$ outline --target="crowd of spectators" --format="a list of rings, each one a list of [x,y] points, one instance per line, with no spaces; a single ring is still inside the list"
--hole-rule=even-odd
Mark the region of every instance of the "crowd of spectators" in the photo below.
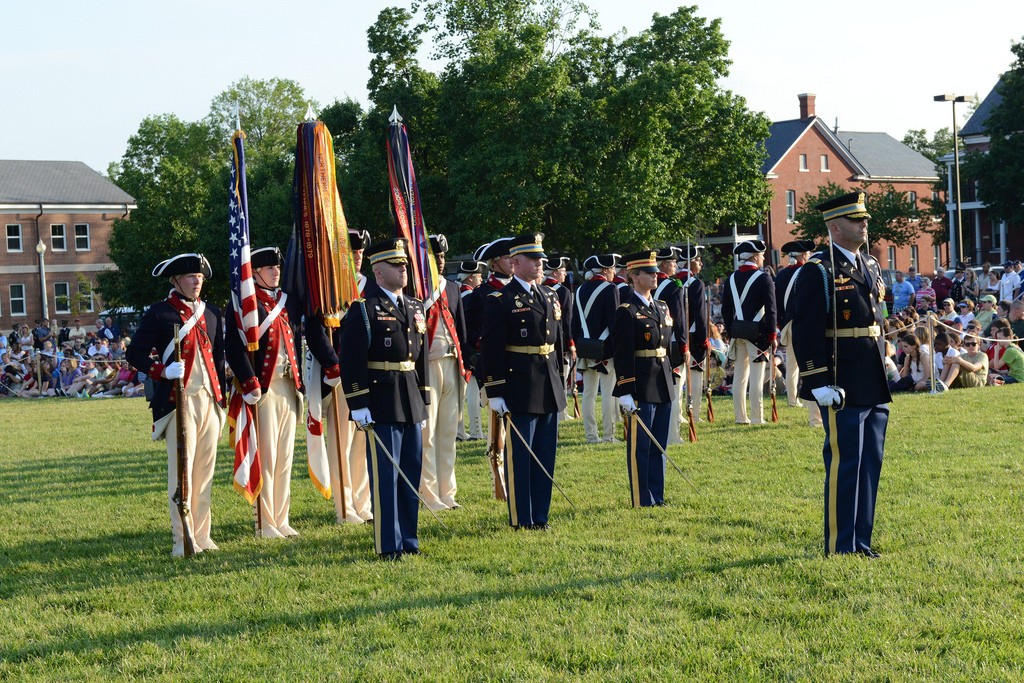
[[[75,319],[73,327],[68,320],[62,320],[59,328],[46,319],[36,320],[33,329],[26,323],[16,327],[9,335],[0,335],[0,398],[28,398],[62,396],[82,398],[131,397],[144,395],[145,375],[132,368],[124,359],[125,348],[130,341],[113,322],[110,317],[97,319],[91,329],[84,327],[80,319]]]

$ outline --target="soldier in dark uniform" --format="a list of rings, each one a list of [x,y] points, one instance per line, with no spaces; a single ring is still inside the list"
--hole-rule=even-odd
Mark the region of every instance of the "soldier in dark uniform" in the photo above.
[[[582,266],[591,273],[591,277],[578,288],[575,298],[575,312],[572,322],[572,333],[578,359],[578,367],[583,377],[583,397],[581,409],[587,443],[613,442],[617,408],[614,401],[610,401],[614,388],[614,369],[610,347],[607,341],[615,311],[619,303],[619,291],[613,281],[618,254],[601,254],[588,257]],[[596,402],[599,392],[602,397],[602,420],[599,426],[596,413]]]
[[[666,303],[653,297],[658,271],[654,251],[646,250],[625,257],[627,273],[632,289],[616,311],[610,339],[617,378],[614,394],[626,415],[627,432],[626,447],[628,476],[633,507],[664,505],[664,486],[666,459],[662,452],[669,435],[670,415],[674,393],[672,371],[668,356],[674,321]],[[644,423],[658,442],[656,446],[644,429],[637,424],[638,420]]]
[[[799,240],[785,243],[780,251],[787,256],[789,263],[777,272],[775,283],[775,292],[778,315],[778,325],[780,329],[780,345],[786,347],[786,387],[788,404],[793,407],[803,407],[798,395],[799,381],[799,370],[791,339],[791,325],[785,311],[796,280],[794,276],[799,268],[808,260],[815,249],[814,243],[809,240]],[[814,417],[820,415],[816,406],[810,408],[812,415],[811,422],[814,423]],[[817,425],[821,424],[819,419]]]
[[[565,366],[566,374],[563,383],[568,387],[569,379],[569,373],[574,373],[576,360],[575,345],[572,338],[572,325],[574,297],[572,291],[565,283],[569,257],[561,256],[547,260],[544,271],[546,275],[542,285],[552,288],[558,298],[562,314],[561,326],[566,358]],[[572,418],[567,404],[566,410],[559,414],[559,420]]]
[[[740,259],[740,267],[729,276],[723,295],[722,311],[723,321],[731,341],[731,348],[735,355],[733,393],[735,420],[738,424],[763,424],[763,394],[765,371],[773,361],[773,352],[776,345],[776,306],[773,278],[762,270],[766,246],[762,240],[748,240],[737,245],[732,252]],[[748,418],[746,402],[748,392],[751,410]]]
[[[482,245],[474,252],[474,260],[487,263],[491,275],[471,293],[464,300],[467,335],[466,359],[473,376],[479,387],[483,389],[483,369],[481,340],[487,297],[507,285],[512,280],[512,269],[509,251],[510,237],[504,237]],[[496,493],[504,489],[504,483],[494,480],[503,477],[505,452],[503,448],[494,448],[494,444],[503,443],[500,419],[488,408],[487,419],[487,439],[489,446],[488,452],[491,462],[493,487]],[[485,398],[487,393],[484,388]]]
[[[210,535],[212,522],[211,495],[218,441],[225,421],[224,408],[225,383],[223,318],[219,309],[202,301],[199,296],[204,281],[212,275],[209,261],[201,254],[187,252],[163,261],[154,268],[152,276],[169,278],[173,288],[166,299],[152,305],[143,317],[125,355],[130,364],[153,380],[154,392],[150,404],[153,414],[153,441],[165,437],[168,456],[168,495],[173,541],[172,556],[184,556],[184,535],[178,508],[173,498],[178,486],[177,430],[173,422],[176,409],[183,409],[186,466],[190,503],[189,524],[195,551],[218,550]],[[176,396],[176,381],[181,377],[185,396]],[[182,361],[174,361],[176,342],[180,340]],[[177,340],[174,335],[174,325],[180,326]],[[157,350],[157,359],[150,357],[153,349]]]
[[[528,448],[532,450],[548,473],[553,477],[557,436],[557,413],[565,408],[565,393],[562,382],[561,310],[556,295],[548,288],[536,284],[544,254],[540,234],[517,237],[509,245],[514,277],[508,285],[487,296],[481,347],[485,384],[491,409],[502,415],[511,412],[511,427],[506,442],[511,444],[511,453],[506,457],[505,468],[510,525],[515,528],[547,529],[552,482],[530,455]]]
[[[801,371],[801,397],[819,404],[825,427],[824,458],[824,545],[826,554],[856,553],[873,558],[879,555],[871,546],[876,499],[891,399],[883,364],[885,339],[882,333],[882,306],[885,290],[877,260],[859,249],[867,243],[867,213],[863,193],[854,192],[818,205],[826,221],[832,248],[818,252],[799,270],[786,315],[793,321],[792,340]]]
[[[703,395],[704,371],[704,364],[709,346],[707,324],[707,307],[704,283],[698,277],[702,269],[701,245],[692,246],[688,245],[680,251],[679,269],[677,267],[677,277],[681,283],[686,300],[685,312],[688,317],[688,332],[689,370],[687,379],[689,386],[694,421],[699,420]]]
[[[368,430],[365,435],[369,466],[376,552],[384,559],[397,560],[404,554],[420,554],[417,532],[419,499],[417,495],[422,467],[422,446],[421,423],[426,421],[429,400],[425,313],[421,301],[401,293],[408,282],[406,241],[397,237],[369,246],[364,255],[369,261],[376,281],[367,283],[364,296],[353,303],[342,323],[341,379],[352,421],[363,427],[372,427],[412,485],[408,487]]]
[[[259,347],[253,354],[249,352],[238,323],[233,304],[229,305],[227,316],[226,354],[228,363],[240,385],[242,396],[246,403],[257,406],[256,422],[261,469],[262,485],[259,497],[261,533],[264,538],[294,537],[300,535],[289,523],[291,475],[296,427],[302,408],[301,386],[294,334],[285,305],[287,298],[279,289],[283,259],[277,246],[251,250],[251,262],[256,289],[257,311],[260,330]]]

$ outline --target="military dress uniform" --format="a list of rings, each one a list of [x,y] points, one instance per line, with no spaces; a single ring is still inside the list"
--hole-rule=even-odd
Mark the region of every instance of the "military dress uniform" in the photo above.
[[[330,479],[330,491],[321,491],[333,499],[337,523],[361,524],[373,519],[365,440],[356,434],[356,428],[349,418],[350,408],[342,390],[333,390],[340,382],[340,359],[343,354],[341,327],[329,327],[317,316],[306,316],[305,327],[307,350],[304,369],[309,413],[307,420],[307,449],[325,449]],[[369,245],[368,231],[349,230],[350,247],[354,250],[365,250]],[[357,274],[357,289],[361,296],[368,282],[365,275]],[[337,400],[337,429],[335,425],[334,400]],[[343,480],[338,458],[345,470]]]
[[[787,402],[792,407],[803,407],[799,397],[799,369],[797,357],[792,342],[792,324],[786,313],[787,305],[796,283],[796,273],[804,263],[802,257],[806,253],[815,251],[814,242],[807,240],[802,241],[794,241],[784,244],[781,251],[791,257],[794,262],[779,270],[775,280],[775,288],[778,313],[778,324],[780,331],[779,343],[786,348],[785,361]],[[807,404],[810,426],[821,426],[822,422],[817,404]]]
[[[683,397],[686,379],[683,373],[684,352],[687,344],[686,319],[684,304],[684,294],[681,281],[660,270],[657,274],[657,286],[653,293],[654,298],[665,302],[669,309],[673,322],[672,342],[669,360],[673,367],[674,383],[668,438],[668,445],[681,443],[680,424],[685,407]],[[657,251],[658,262],[675,261],[679,251],[676,246],[670,246]]]
[[[250,354],[238,325],[233,305],[229,305],[227,315],[226,356],[242,394],[248,395],[259,389],[262,395],[256,405],[256,425],[261,468],[262,486],[259,497],[261,532],[264,537],[298,536],[298,532],[289,523],[291,477],[296,426],[302,411],[302,388],[299,376],[299,364],[295,346],[295,334],[285,307],[287,296],[278,289],[265,289],[257,283],[256,294],[260,335],[258,349]],[[253,270],[282,263],[280,251],[276,248],[264,248],[251,251],[251,262]]]
[[[457,486],[455,471],[457,433],[462,420],[461,410],[465,382],[462,351],[466,338],[465,318],[458,285],[442,277],[438,295],[427,307],[427,336],[431,400],[428,406],[428,422],[423,439],[423,466],[420,491],[426,506],[435,511],[460,507],[456,500]],[[433,254],[446,253],[448,249],[447,240],[443,234],[429,236]]]
[[[501,398],[505,402],[515,429],[507,429],[505,468],[510,525],[514,528],[546,528],[549,517],[552,482],[529,453],[530,448],[550,475],[554,476],[555,454],[557,438],[557,413],[565,408],[565,393],[562,383],[562,347],[559,304],[556,296],[550,289],[514,278],[509,284],[487,296],[481,347],[486,391],[489,399]],[[535,258],[544,258],[538,237],[530,236],[514,239],[509,248],[513,256],[519,253]]]
[[[690,360],[688,377],[694,421],[699,420],[703,396],[704,374],[704,365],[709,347],[707,305],[704,282],[689,270],[684,269],[678,273],[686,301],[686,313],[689,320],[688,329],[688,348]],[[700,257],[702,246],[688,246],[687,259],[691,261]]]
[[[607,342],[614,314],[619,302],[619,291],[616,284],[599,275],[595,275],[577,289],[575,300],[575,313],[571,323],[574,342],[578,357],[578,366],[583,378],[583,393],[581,409],[587,443],[596,443],[600,441],[613,442],[617,411],[616,403],[612,400],[615,379],[614,365]],[[584,262],[584,268],[591,271],[615,267],[617,255],[613,254],[591,255]],[[598,393],[602,396],[601,424],[599,429],[596,412]],[[602,350],[598,353],[587,348],[599,344]]]
[[[672,369],[668,357],[675,322],[666,303],[656,298],[648,301],[632,290],[616,311],[610,338],[617,377],[614,396],[632,396],[636,404],[636,412],[626,418],[626,442],[627,470],[633,508],[664,504],[664,488],[666,459],[662,451],[669,436],[670,420],[675,392]],[[654,252],[647,251],[627,256],[628,268],[648,268],[655,270]],[[654,444],[648,434],[637,424],[636,420],[642,420],[658,442]]]
[[[177,429],[174,423],[176,409],[183,410],[186,463],[185,474],[189,488],[190,528],[195,551],[216,550],[217,546],[210,537],[212,522],[211,495],[218,443],[225,419],[224,406],[225,383],[223,318],[219,309],[200,300],[187,300],[175,289],[163,300],[152,305],[144,315],[126,352],[127,362],[153,380],[154,392],[150,404],[153,415],[153,441],[165,437],[168,456],[168,499],[173,541],[173,555],[183,555],[184,535],[177,505],[174,499],[178,486]],[[155,278],[197,273],[209,278],[212,274],[208,261],[200,254],[182,254],[162,262],[152,271]],[[165,377],[163,370],[174,361],[175,349],[174,325],[179,326],[184,392],[184,397],[177,396],[176,381]],[[158,359],[151,358],[151,349],[157,349]]]
[[[403,554],[419,554],[418,527],[419,488],[422,468],[422,438],[420,424],[427,419],[427,405],[430,401],[425,312],[419,300],[400,293],[395,300],[375,282],[368,282],[362,299],[354,301],[342,323],[341,380],[350,411],[368,409],[374,422],[373,429],[414,488],[405,482],[368,430],[364,435],[368,455],[376,553],[388,559],[396,559]],[[369,246],[364,253],[372,265],[382,261],[406,261],[405,240],[393,239]]]
[[[885,358],[882,309],[885,291],[878,263],[873,257],[836,247],[818,252],[799,270],[786,315],[793,321],[792,340],[799,363],[802,386],[801,399],[815,401],[814,390],[834,385],[845,391],[845,407],[820,407],[826,432],[823,453],[825,473],[824,498],[824,545],[826,554],[854,552],[876,557],[871,545],[876,501],[891,399],[883,363]],[[855,192],[819,205],[827,221],[839,217],[868,218],[862,193]],[[838,354],[833,357],[833,343]]]
[[[764,378],[766,370],[772,362],[773,348],[777,335],[776,328],[777,317],[773,278],[751,262],[746,262],[729,276],[723,296],[722,309],[723,322],[731,340],[731,347],[735,354],[734,379],[732,390],[734,405],[735,421],[740,424],[764,424],[763,407]],[[766,248],[761,240],[749,240],[734,247],[734,254],[763,253]],[[753,339],[740,338],[737,334],[739,327],[737,320],[756,324],[756,332]],[[745,394],[749,394],[750,412],[748,417]]]

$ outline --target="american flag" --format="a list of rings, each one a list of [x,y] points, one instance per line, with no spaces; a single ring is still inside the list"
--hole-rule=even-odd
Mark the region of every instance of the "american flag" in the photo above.
[[[230,292],[238,329],[249,351],[256,351],[259,343],[257,304],[251,266],[244,147],[245,133],[239,129],[232,137],[233,155],[231,169],[229,195],[229,238]]]
[[[240,393],[236,391],[232,395],[228,413],[229,439],[235,454],[233,470],[233,486],[247,501],[250,505],[255,504],[262,488],[261,462],[257,447],[258,439],[254,416],[255,408],[245,403]]]

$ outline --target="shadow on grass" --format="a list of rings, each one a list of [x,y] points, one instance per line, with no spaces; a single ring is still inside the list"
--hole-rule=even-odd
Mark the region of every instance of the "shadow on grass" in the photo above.
[[[166,487],[166,456],[153,458],[147,453],[134,456],[123,453],[113,453],[65,456],[60,458],[32,458],[0,466],[0,502],[8,504],[28,503],[54,497],[65,499],[124,494],[146,494]]]
[[[798,558],[770,555],[734,561],[684,567],[667,571],[638,572],[599,578],[583,578],[546,584],[518,590],[503,586],[490,590],[451,592],[429,597],[413,595],[389,601],[373,602],[352,606],[299,612],[293,611],[263,614],[257,617],[250,615],[218,623],[198,622],[194,619],[181,619],[150,628],[110,630],[99,634],[76,628],[62,628],[65,637],[18,646],[0,645],[0,659],[13,664],[56,656],[81,655],[144,642],[167,646],[188,638],[209,641],[237,637],[251,631],[274,630],[280,628],[308,630],[312,625],[328,623],[355,623],[363,619],[399,613],[409,610],[447,609],[490,603],[558,597],[596,589],[626,589],[630,586],[652,582],[677,581],[700,574],[717,573],[746,568],[782,565]],[[65,603],[55,602],[52,606],[81,611],[92,609],[87,601],[72,598]],[[187,565],[178,561],[179,573],[203,572],[203,568],[198,561]],[[392,564],[380,564],[382,571],[399,570]],[[165,574],[157,571],[151,578],[160,578]],[[246,563],[248,569],[260,565]]]

